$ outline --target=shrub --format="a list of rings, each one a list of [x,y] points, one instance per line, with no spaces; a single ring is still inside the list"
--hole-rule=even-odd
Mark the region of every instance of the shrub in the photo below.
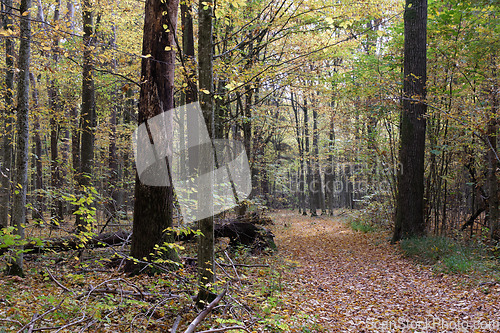
[[[487,270],[486,259],[484,256],[484,250],[480,247],[467,246],[455,240],[445,237],[428,236],[424,237],[418,237],[402,240],[400,246],[405,256],[414,258],[419,261],[425,264],[434,265],[436,269],[456,273],[468,273],[474,271],[483,271]]]

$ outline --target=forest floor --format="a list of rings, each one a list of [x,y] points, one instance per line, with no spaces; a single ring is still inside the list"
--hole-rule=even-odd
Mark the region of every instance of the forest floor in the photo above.
[[[271,226],[278,248],[278,252],[254,254],[243,248],[231,249],[227,247],[227,239],[219,239],[216,250],[218,292],[226,288],[227,294],[215,310],[196,328],[198,332],[237,326],[245,328],[226,331],[231,333],[290,332],[312,333],[317,332],[339,333],[344,332],[500,332],[500,284],[490,283],[492,277],[473,271],[469,275],[446,274],[430,266],[423,265],[403,256],[398,246],[388,244],[389,233],[381,231],[364,233],[354,231],[348,226],[349,214],[335,217],[312,217],[299,215],[295,212],[283,210],[270,213],[275,224]],[[129,277],[110,263],[115,252],[129,253],[126,247],[85,250],[84,256],[76,258],[78,251],[52,252],[26,255],[26,278],[0,276],[0,332],[170,332],[176,321],[181,322],[176,332],[183,332],[199,313],[192,299],[197,289],[196,268],[187,264],[175,272],[165,271],[152,276],[144,275]],[[196,256],[196,243],[186,243],[181,255],[187,257]]]
[[[434,271],[430,266],[420,265],[402,256],[397,246],[390,245],[388,241],[389,234],[382,232],[365,233],[352,231],[345,223],[345,218],[309,217],[283,211],[273,215],[276,224],[274,229],[280,254],[298,263],[296,268],[285,273],[284,282],[287,286],[284,290],[297,312],[313,315],[319,328],[332,332],[500,332],[500,284],[483,284],[473,275],[448,275]]]

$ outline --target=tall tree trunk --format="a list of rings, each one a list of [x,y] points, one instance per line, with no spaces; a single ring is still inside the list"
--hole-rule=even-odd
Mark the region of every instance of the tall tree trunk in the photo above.
[[[308,189],[309,207],[311,216],[316,216],[315,197],[313,186],[312,160],[312,158],[310,150],[309,123],[308,113],[307,100],[304,96],[304,104],[303,108],[304,120],[303,118],[304,124],[304,129],[305,145],[304,154],[306,158],[306,166],[307,178],[306,176]]]
[[[81,111],[82,123],[80,153],[80,173],[78,177],[79,188],[91,186],[91,177],[93,165],[95,126],[95,95],[93,71],[94,70],[93,49],[95,43],[92,4],[91,0],[84,0],[82,4],[83,28],[84,33],[83,38],[83,45],[84,49],[83,54],[82,91],[82,102]],[[85,231],[92,226],[88,226],[81,215],[77,215],[76,223],[78,231]]]
[[[304,171],[304,140],[300,135],[303,128],[300,124],[299,117],[299,107],[296,103],[293,92],[291,95],[291,105],[294,113],[295,119],[296,138],[299,154],[298,180],[298,192],[299,210],[299,214],[302,213],[307,214],[305,206]]]
[[[427,0],[406,0],[406,5],[404,17],[404,32],[405,36],[404,47],[404,79],[403,88],[404,94],[402,103],[403,107],[401,118],[400,141],[400,161],[402,169],[398,177],[398,188],[395,227],[392,242],[396,241],[425,233],[424,210],[424,160],[426,121],[425,117],[426,109],[426,53],[427,31]]]
[[[122,200],[121,210],[123,211],[126,219],[128,222],[128,212],[130,204],[130,194],[131,190],[129,190],[130,186],[128,180],[131,175],[129,165],[129,154],[127,150],[125,150],[122,157],[123,161],[123,178],[125,181],[122,192],[123,199]],[[132,115],[135,111],[135,107],[134,90],[130,87],[126,86],[128,87],[125,94],[125,106],[123,114],[123,124],[131,124]]]
[[[334,116],[332,115],[330,119],[329,139],[328,150],[328,165],[325,171],[325,184],[326,182],[325,190],[327,198],[329,215],[333,215],[334,203],[334,195],[336,195],[335,176],[334,154],[335,140],[335,129]]]
[[[11,38],[5,38],[5,46],[6,58],[5,63],[6,69],[4,99],[4,122],[5,126],[3,134],[2,151],[2,163],[0,166],[0,176],[1,180],[0,195],[0,227],[7,227],[9,222],[11,189],[13,146],[12,148],[13,136],[13,117],[14,113],[13,106],[14,76],[14,61],[15,57],[14,40]],[[12,22],[12,18],[13,0],[2,0],[4,14],[3,17],[3,26],[4,30],[13,29]]]
[[[213,9],[211,5],[202,0],[199,0],[199,18],[198,51],[200,100],[201,107],[209,135],[212,139],[213,129],[212,127],[213,117],[213,30],[212,21]],[[199,221],[199,229],[203,235],[199,237],[198,246],[198,277],[200,286],[197,300],[199,306],[209,302],[212,294],[208,288],[215,282],[214,251],[214,225],[213,215]],[[200,160],[200,169],[203,164],[207,164],[212,167],[208,169],[213,170],[213,158],[206,148]],[[213,209],[213,198],[210,196],[201,200],[198,197],[198,205],[202,205],[206,209]],[[211,180],[207,180],[207,184],[200,184],[209,194],[212,186]]]
[[[325,214],[325,205],[323,188],[321,178],[321,173],[319,159],[319,141],[318,120],[318,116],[316,108],[314,106],[313,111],[313,141],[314,163],[314,180],[315,202],[315,209],[321,209],[321,215]]]
[[[119,192],[118,183],[119,167],[118,162],[116,140],[117,142],[117,115],[118,115],[121,102],[119,97],[120,95],[118,88],[118,84],[115,84],[113,95],[113,104],[111,108],[110,123],[110,131],[108,151],[109,151],[108,168],[108,183],[106,184],[108,195],[106,202],[106,207],[109,218],[116,219],[118,208],[117,204],[120,191]],[[116,26],[112,24],[112,29],[113,35],[110,44],[113,48],[116,47],[115,40],[116,42]],[[113,58],[112,63],[113,72],[115,72],[117,68],[117,60]]]
[[[81,132],[82,124],[83,120],[81,116],[78,112],[78,107],[73,107],[71,111],[71,117],[75,120],[76,124],[72,128],[71,138],[72,160],[72,167],[74,171],[74,179],[75,183],[79,183],[80,163],[80,154]]]
[[[31,0],[21,0],[20,9],[21,16],[20,29],[20,37],[19,58],[18,67],[20,71],[18,77],[18,91],[17,122],[16,168],[14,186],[15,189],[14,194],[12,218],[12,224],[17,230],[20,240],[24,240],[24,225],[26,222],[26,199],[28,180],[29,137],[29,89],[30,85],[29,78],[30,56],[31,30],[31,16],[29,11],[31,7]],[[9,275],[24,275],[23,270],[23,252],[17,254],[15,262],[11,262],[7,270]]]
[[[62,165],[59,159],[58,148],[59,138],[61,130],[60,121],[62,115],[61,104],[57,80],[53,78],[47,81],[49,101],[49,107],[51,111],[50,120],[50,126],[51,168],[51,184],[52,190],[51,225],[57,225],[64,219],[63,214],[63,203],[61,199],[59,191],[61,190],[62,183],[60,166]],[[56,37],[53,41],[53,53],[52,58],[54,69],[57,73],[58,53],[57,49],[59,45],[59,39]],[[56,4],[54,15],[54,24],[58,24],[60,13],[61,0],[58,0]]]
[[[187,85],[183,91],[185,104],[189,104],[198,101],[197,73],[195,57],[194,29],[193,26],[192,5],[190,1],[181,4],[181,13],[183,37],[182,42],[184,57],[184,65],[185,79]],[[181,161],[182,165],[186,166],[186,157],[190,162],[186,171],[191,175],[195,174],[198,167],[198,151],[197,147],[199,142],[199,128],[196,127],[200,125],[195,119],[189,119],[194,115],[191,112],[186,114],[180,113],[186,119],[185,124],[190,124],[191,128],[185,128],[186,132],[179,135],[187,135],[189,147],[194,147],[188,149],[188,156],[186,156],[185,151],[181,148]],[[191,200],[196,200],[196,193],[189,193]],[[180,171],[183,172],[185,168],[181,168]],[[184,126],[180,127],[184,130]]]
[[[175,47],[174,35],[177,23],[178,0],[147,0],[145,7],[145,16],[143,40],[143,57],[141,67],[141,85],[138,121],[139,125],[154,117],[170,110],[174,107],[173,95],[174,91]],[[136,173],[133,231],[130,255],[137,259],[147,258],[151,260],[160,257],[167,260],[178,261],[178,256],[174,249],[167,250],[164,254],[155,253],[155,244],[161,247],[165,243],[170,243],[174,241],[172,233],[164,231],[173,226],[173,186],[150,186],[142,183]],[[142,266],[129,261],[126,267],[127,271],[138,273]],[[160,135],[169,135],[167,128],[160,128]]]
[[[488,216],[489,216],[490,235],[491,239],[500,240],[500,217],[499,206],[500,202],[498,193],[499,189],[497,170],[499,165],[498,160],[498,151],[497,147],[498,137],[498,98],[497,96],[499,89],[496,73],[496,62],[494,57],[491,62],[492,79],[493,84],[489,91],[491,108],[491,118],[488,123],[487,130],[488,139],[490,147],[489,147],[487,155],[488,161],[488,175],[487,175],[489,194],[488,202],[489,210]]]
[[[187,86],[184,91],[186,103],[187,104],[194,102],[198,100],[198,90],[196,82],[196,69],[195,54],[194,33],[192,11],[192,4],[188,1],[181,4],[181,13],[183,37],[182,42],[184,57],[185,74]]]
[[[42,143],[40,133],[40,127],[39,102],[37,84],[34,74],[30,72],[30,81],[32,88],[32,98],[34,107],[33,108],[35,113],[34,118],[34,128],[33,139],[35,145],[33,151],[33,164],[35,167],[35,173],[33,180],[34,189],[38,192],[32,204],[33,208],[32,218],[43,222],[44,217],[43,216],[45,208],[43,200],[44,200],[43,196],[40,192],[43,186],[43,176],[42,153]]]

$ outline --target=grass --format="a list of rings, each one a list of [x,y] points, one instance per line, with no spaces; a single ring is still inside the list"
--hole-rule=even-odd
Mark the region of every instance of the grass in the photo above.
[[[365,233],[371,232],[375,231],[375,228],[367,222],[356,220],[352,219],[349,223],[350,228],[354,231],[359,231]]]
[[[498,266],[491,259],[483,247],[466,245],[450,238],[433,236],[428,236],[424,237],[419,237],[403,240],[399,243],[405,256],[413,258],[422,263],[434,266],[435,270],[461,274],[473,273],[484,273],[498,271]]]

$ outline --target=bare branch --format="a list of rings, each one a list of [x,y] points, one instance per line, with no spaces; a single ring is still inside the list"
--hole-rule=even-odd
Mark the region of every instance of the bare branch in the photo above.
[[[204,319],[211,311],[222,299],[226,293],[227,291],[227,287],[223,292],[216,297],[205,309],[198,314],[198,315],[191,323],[184,333],[192,333],[196,327],[196,326],[200,324]]]

